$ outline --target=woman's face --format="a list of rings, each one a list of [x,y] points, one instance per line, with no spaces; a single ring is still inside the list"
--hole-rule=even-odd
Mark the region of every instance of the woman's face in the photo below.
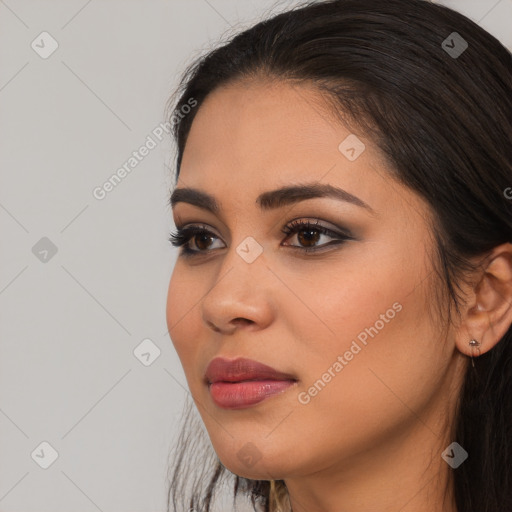
[[[190,203],[183,197],[172,206],[177,227],[201,226],[211,233],[190,237],[188,247],[201,253],[178,257],[169,286],[166,321],[192,394],[218,456],[226,467],[238,475],[258,479],[299,477],[334,469],[345,470],[381,463],[407,445],[411,461],[427,453],[435,440],[440,441],[439,456],[446,445],[437,437],[453,405],[453,396],[445,391],[454,380],[453,361],[456,346],[449,335],[445,341],[441,327],[428,314],[427,297],[435,279],[428,254],[433,250],[428,224],[429,210],[420,197],[391,179],[387,165],[371,141],[360,134],[356,136],[328,115],[316,91],[303,87],[255,82],[224,87],[211,94],[197,112],[186,144],[177,189],[194,188],[213,197],[218,206],[216,213]],[[204,375],[211,360],[218,357],[227,359],[246,358],[268,365],[287,377],[284,383],[261,373],[252,384],[245,383],[221,382],[210,386]],[[358,199],[343,200],[343,195],[305,198],[295,194],[282,201],[256,198],[282,188],[309,184],[328,185],[345,191]],[[333,232],[325,235],[314,226],[286,234],[281,230],[295,221],[309,221]],[[264,400],[257,401],[266,390],[271,392]]]

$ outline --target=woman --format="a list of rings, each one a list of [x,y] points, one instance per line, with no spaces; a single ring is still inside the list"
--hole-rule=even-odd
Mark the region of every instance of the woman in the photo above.
[[[170,201],[177,230],[169,238],[180,250],[169,285],[167,319],[170,335],[184,368],[190,392],[216,454],[210,459],[198,442],[205,439],[187,423],[179,440],[170,490],[169,510],[211,511],[216,489],[233,478],[235,500],[249,498],[254,510],[306,512],[503,512],[512,510],[512,66],[510,53],[492,36],[459,13],[423,0],[334,0],[308,3],[255,25],[193,64],[184,75],[172,113],[178,150],[176,184]]]

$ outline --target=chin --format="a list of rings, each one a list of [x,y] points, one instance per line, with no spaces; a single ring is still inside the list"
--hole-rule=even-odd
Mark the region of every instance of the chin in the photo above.
[[[282,479],[288,473],[290,461],[290,457],[285,457],[282,453],[276,454],[270,453],[267,446],[264,453],[255,446],[250,440],[243,443],[235,449],[229,451],[225,450],[220,451],[215,450],[222,464],[231,472],[241,477],[256,480]]]

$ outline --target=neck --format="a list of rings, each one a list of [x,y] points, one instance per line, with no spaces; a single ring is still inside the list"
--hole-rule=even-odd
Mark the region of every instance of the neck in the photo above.
[[[425,438],[432,437],[432,433],[423,426],[423,432],[419,428],[413,434],[396,443],[392,443],[379,450],[370,450],[364,455],[358,454],[356,459],[349,461],[342,467],[331,468],[311,475],[286,480],[293,512],[432,512],[457,512],[453,489],[452,468],[442,459],[441,454],[451,442],[447,440],[442,443],[435,443],[436,448],[432,450],[432,443],[427,443]]]

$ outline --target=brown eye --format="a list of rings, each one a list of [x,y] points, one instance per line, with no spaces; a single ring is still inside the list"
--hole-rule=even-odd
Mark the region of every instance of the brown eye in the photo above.
[[[346,234],[337,233],[318,223],[318,220],[315,224],[309,221],[298,220],[300,221],[295,221],[283,228],[282,232],[286,233],[287,235],[296,235],[299,245],[286,244],[302,250],[305,252],[312,252],[323,248],[328,245],[335,245],[343,243],[348,240],[353,240],[354,238]],[[322,236],[334,239],[332,242],[319,245],[317,245]],[[291,236],[287,238],[292,238]]]
[[[208,242],[209,240],[211,244],[211,242],[214,237],[210,236],[205,232],[205,233],[198,233],[194,235],[192,239],[195,240],[196,245],[199,249],[200,250],[204,250],[208,249]]]
[[[300,243],[308,247],[311,245],[314,246],[315,243],[317,243],[321,235],[318,229],[302,229],[297,233],[297,237]]]
[[[169,237],[169,240],[174,247],[182,247],[181,254],[189,256],[211,252],[210,251],[213,240],[219,238],[213,233],[202,226],[193,226],[185,228],[177,227],[176,231],[171,233]],[[189,248],[192,242],[199,248],[197,249]]]

